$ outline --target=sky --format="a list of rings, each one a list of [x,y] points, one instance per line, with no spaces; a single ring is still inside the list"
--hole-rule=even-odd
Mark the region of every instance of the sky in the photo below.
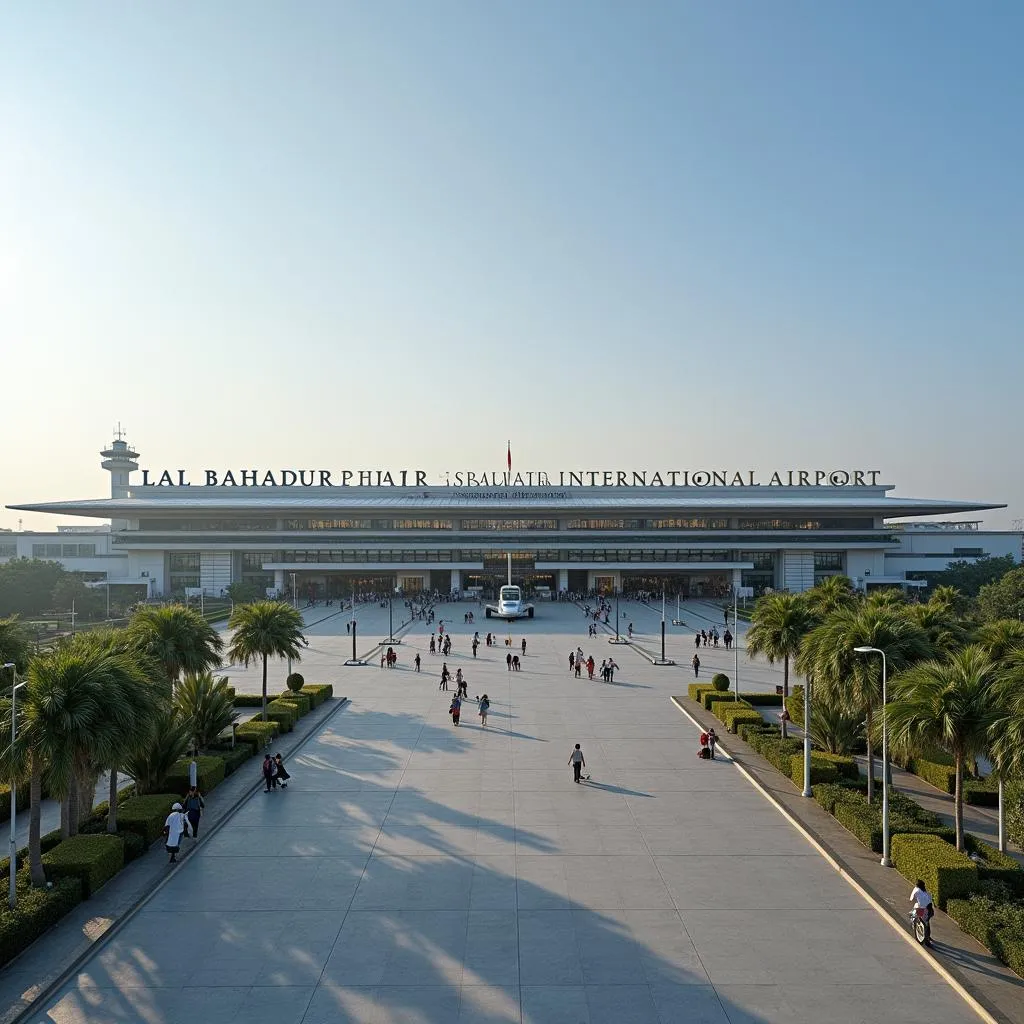
[[[99,456],[120,421],[148,469],[224,467],[503,469],[509,439],[517,469],[878,469],[897,494],[1008,503],[984,518],[994,528],[1024,516],[1020,387],[1024,365],[1024,4],[901,1],[845,4],[809,0],[607,3],[596,0],[423,0],[283,3],[10,4],[0,27],[0,371],[3,381],[0,505],[108,495]],[[0,527],[51,528],[65,519],[0,510]]]

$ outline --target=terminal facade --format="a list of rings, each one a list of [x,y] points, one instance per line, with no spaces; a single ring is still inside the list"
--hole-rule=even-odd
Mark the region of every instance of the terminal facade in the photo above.
[[[641,591],[708,599],[728,598],[736,587],[802,591],[829,575],[844,573],[859,587],[912,584],[955,561],[1010,554],[1021,560],[1021,533],[982,530],[978,521],[949,522],[943,518],[1003,507],[999,504],[894,497],[876,473],[769,473],[766,483],[755,482],[753,473],[589,474],[599,483],[577,486],[578,474],[533,474],[480,474],[473,482],[431,484],[420,471],[370,475],[370,484],[327,484],[327,471],[252,472],[242,483],[191,484],[183,471],[146,471],[133,483],[139,455],[119,436],[102,454],[111,482],[110,497],[7,506],[16,510],[97,518],[97,527],[63,527],[49,533],[0,533],[0,558],[35,557],[55,560],[95,582],[138,588],[139,596],[154,598],[198,592],[219,597],[232,583],[245,582],[271,593],[295,592],[309,598],[341,597],[356,592],[492,593],[506,578],[509,553],[514,581],[535,594]],[[894,522],[911,516],[941,521]]]

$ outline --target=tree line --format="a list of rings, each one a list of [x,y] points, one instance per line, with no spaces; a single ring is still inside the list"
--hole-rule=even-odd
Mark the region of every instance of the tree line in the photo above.
[[[81,634],[61,640],[52,649],[38,653],[23,623],[16,615],[0,619],[0,664],[13,664],[21,683],[14,702],[16,739],[11,745],[12,694],[10,669],[0,683],[0,728],[7,739],[0,763],[0,775],[8,784],[29,785],[29,866],[33,886],[45,884],[41,847],[41,808],[44,792],[61,802],[61,837],[75,836],[81,823],[92,811],[95,789],[102,773],[110,772],[107,832],[117,833],[118,776],[128,774],[141,792],[158,780],[191,748],[198,751],[214,741],[236,716],[227,678],[213,676],[225,655],[231,664],[262,664],[262,718],[266,720],[268,661],[272,658],[300,659],[304,641],[301,615],[287,603],[265,600],[236,606],[228,623],[228,642],[196,611],[183,605],[141,608],[125,627]]]

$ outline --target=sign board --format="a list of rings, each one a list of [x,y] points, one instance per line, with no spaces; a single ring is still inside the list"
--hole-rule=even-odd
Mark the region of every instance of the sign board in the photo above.
[[[754,597],[754,587],[742,586],[737,589],[737,597],[745,599]]]

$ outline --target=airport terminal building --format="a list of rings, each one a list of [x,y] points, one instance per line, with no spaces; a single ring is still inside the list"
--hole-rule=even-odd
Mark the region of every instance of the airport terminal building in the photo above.
[[[735,586],[803,591],[825,576],[844,572],[860,587],[912,583],[956,560],[1011,554],[1021,560],[1021,533],[982,530],[978,521],[893,523],[908,517],[939,519],[1004,507],[1000,504],[894,497],[876,470],[787,470],[761,475],[751,471],[664,471],[456,472],[440,483],[418,470],[203,470],[195,482],[185,470],[139,471],[138,455],[120,436],[101,453],[111,480],[110,497],[7,506],[16,510],[97,518],[97,527],[66,527],[50,533],[0,533],[0,560],[25,556],[57,560],[97,582],[137,587],[151,598],[196,591],[220,596],[234,581],[321,598],[371,590],[492,592],[505,578],[511,553],[513,581],[536,593],[645,590],[689,597],[728,597]]]

